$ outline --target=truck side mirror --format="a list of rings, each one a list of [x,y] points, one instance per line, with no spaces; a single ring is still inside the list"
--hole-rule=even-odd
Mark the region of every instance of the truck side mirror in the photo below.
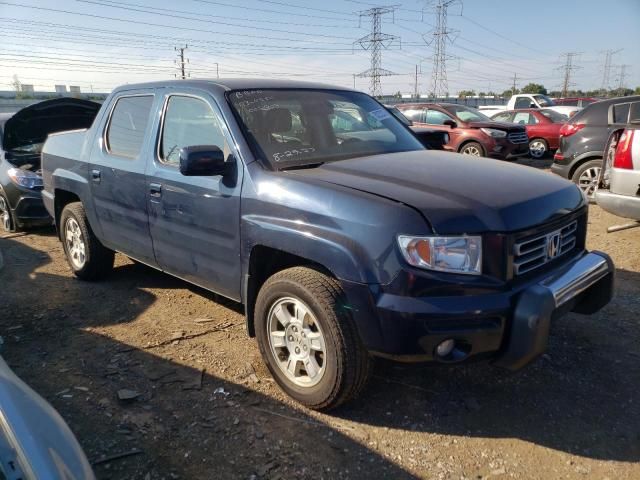
[[[445,120],[443,123],[443,125],[447,125],[450,126],[451,129],[457,128],[458,125],[457,124],[454,120]]]
[[[185,147],[180,150],[180,171],[182,175],[189,176],[211,176],[224,175],[228,173],[231,162],[226,162],[223,151],[217,146],[203,145],[205,146],[193,146]]]
[[[538,108],[538,105],[532,102],[532,104],[531,102],[529,108],[536,109]]]

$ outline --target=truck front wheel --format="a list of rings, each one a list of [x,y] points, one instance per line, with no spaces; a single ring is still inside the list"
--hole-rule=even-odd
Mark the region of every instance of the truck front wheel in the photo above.
[[[255,311],[256,334],[261,354],[275,380],[288,395],[309,408],[320,410],[329,410],[357,396],[367,382],[371,366],[371,360],[361,341],[349,312],[345,307],[345,296],[338,281],[314,269],[303,267],[294,267],[275,274],[265,282],[258,294]]]
[[[67,260],[74,274],[79,278],[85,280],[94,280],[104,277],[112,270],[114,261],[114,252],[103,246],[95,236],[88,222],[83,206],[80,202],[74,202],[66,205],[61,213],[60,222],[60,234]]]

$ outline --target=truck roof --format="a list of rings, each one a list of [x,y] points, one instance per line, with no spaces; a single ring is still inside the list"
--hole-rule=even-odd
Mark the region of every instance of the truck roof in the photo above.
[[[146,88],[166,88],[179,86],[206,89],[212,89],[226,91],[232,90],[253,89],[277,89],[281,88],[296,89],[328,89],[335,90],[354,91],[353,89],[320,83],[302,81],[279,79],[245,78],[231,78],[227,79],[198,79],[172,80],[123,85],[114,89],[114,93],[121,91]]]

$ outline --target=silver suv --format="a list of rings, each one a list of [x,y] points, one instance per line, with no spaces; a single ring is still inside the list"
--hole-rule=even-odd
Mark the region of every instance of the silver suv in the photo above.
[[[632,219],[637,222],[624,227],[640,226],[640,102],[635,102],[630,105],[628,122],[625,127],[612,132],[605,150],[606,157],[600,177],[598,188],[595,195],[596,201],[604,210],[622,217]]]

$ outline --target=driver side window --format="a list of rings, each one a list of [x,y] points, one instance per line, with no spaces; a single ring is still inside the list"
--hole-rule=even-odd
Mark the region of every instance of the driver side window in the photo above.
[[[444,125],[444,122],[452,119],[444,113],[437,110],[429,109],[426,116],[426,123],[434,125]]]
[[[225,153],[225,157],[230,154],[221,125],[221,120],[208,103],[201,99],[192,97],[176,95],[170,97],[166,107],[159,151],[159,158],[162,163],[174,166],[178,165],[180,161],[180,149],[184,147],[203,145],[217,146]]]

